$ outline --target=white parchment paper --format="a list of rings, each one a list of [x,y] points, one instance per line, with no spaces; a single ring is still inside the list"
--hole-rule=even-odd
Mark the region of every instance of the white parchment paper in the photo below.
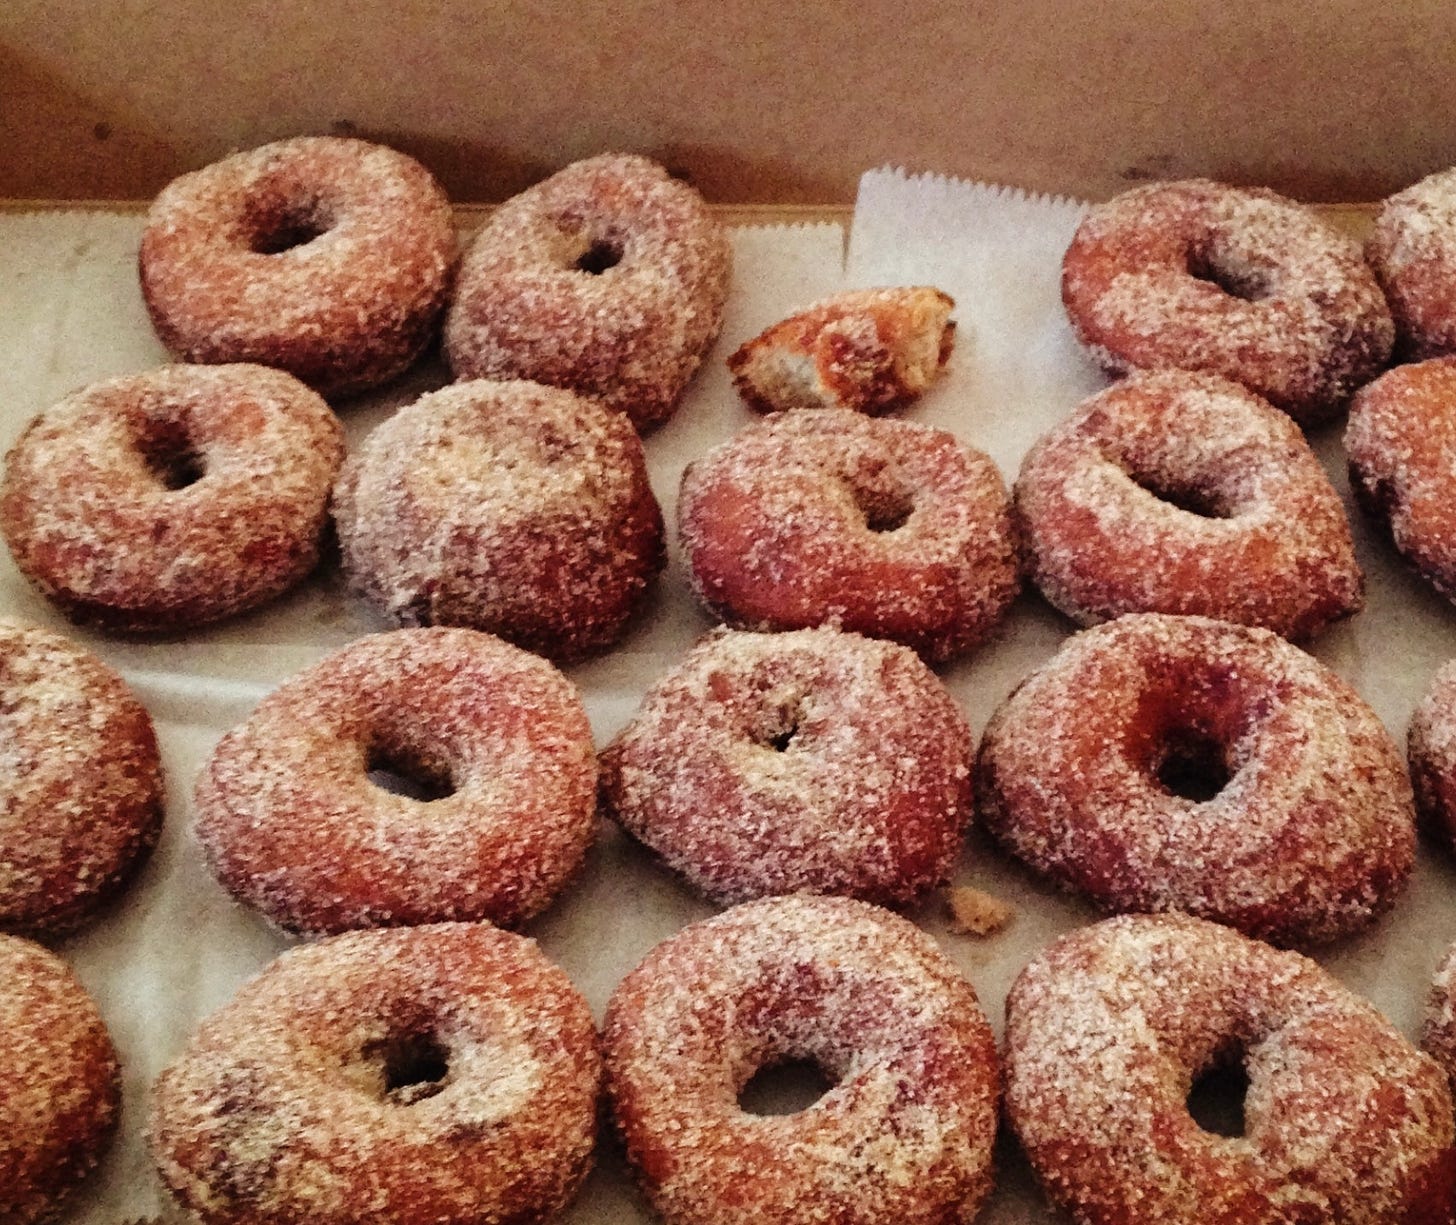
[[[957,298],[958,342],[945,378],[907,416],[948,429],[992,454],[1009,482],[1034,439],[1104,381],[1077,349],[1061,313],[1057,284],[1059,259],[1082,208],[1076,202],[889,170],[864,176],[846,258],[838,225],[740,228],[734,234],[736,273],[724,333],[679,414],[645,444],[654,485],[671,525],[679,476],[686,462],[755,419],[733,392],[721,358],[764,326],[842,285],[934,283]],[[58,946],[98,999],[124,1058],[126,1106],[120,1142],[68,1213],[71,1221],[95,1225],[168,1211],[141,1140],[149,1083],[196,1023],[288,942],[229,901],[206,873],[187,832],[192,781],[216,739],[274,685],[339,645],[382,625],[347,594],[332,565],[280,603],[226,625],[168,641],[109,640],[68,627],[22,580],[7,557],[0,561],[0,610],[64,630],[119,667],[156,718],[169,778],[167,825],[162,845],[129,897],[88,931]],[[167,359],[149,328],[134,275],[139,215],[90,212],[0,215],[0,445],[7,446],[30,416],[74,388],[101,377],[147,369]],[[604,825],[582,879],[528,930],[579,984],[599,1017],[615,982],[657,941],[712,910]],[[1368,610],[1320,639],[1315,652],[1356,684],[1398,736],[1434,667],[1456,651],[1456,612],[1413,580],[1356,517],[1356,543],[1371,586]],[[1442,946],[1456,934],[1456,872],[1424,847],[1416,880],[1394,915],[1357,939],[1320,955],[1325,964],[1414,1034],[1423,993]],[[1006,990],[1025,961],[1053,935],[1096,917],[1089,908],[1032,878],[973,834],[957,880],[989,889],[1017,908],[1011,927],[986,941],[949,935],[937,901],[911,916],[932,932],[974,983],[998,1032]],[[616,652],[569,671],[582,688],[599,744],[629,718],[641,694],[711,623],[691,599],[676,546],[646,613]],[[1000,699],[1074,628],[1033,595],[1025,595],[993,644],[941,672],[978,732]],[[610,1142],[567,1221],[607,1225],[648,1220]],[[982,1219],[995,1225],[1054,1220],[1011,1143],[1002,1143],[1000,1185]],[[389,412],[448,377],[436,361],[379,395],[339,406],[352,446]],[[1346,490],[1338,426],[1313,439],[1339,488]]]

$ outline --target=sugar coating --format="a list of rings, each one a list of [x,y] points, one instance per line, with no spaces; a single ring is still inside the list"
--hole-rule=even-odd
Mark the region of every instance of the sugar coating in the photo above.
[[[355,139],[300,136],[242,152],[171,182],[150,208],[138,258],[144,296],[159,338],[179,359],[205,363],[252,362],[283,368],[329,397],[350,394],[387,381],[413,363],[428,342],[445,303],[457,255],[450,203],[427,169],[403,153]],[[275,252],[269,244],[291,238],[307,240]]]
[[[1395,321],[1400,355],[1404,360],[1418,360],[1456,352],[1456,169],[1435,173],[1383,201],[1366,243],[1366,255],[1386,294]]]
[[[1020,975],[1007,1001],[1007,1114],[1049,1198],[1079,1223],[1156,1222],[1208,1225],[1282,1225],[1292,1222],[1368,1225],[1444,1219],[1453,1110],[1445,1078],[1432,1060],[1416,1051],[1383,1017],[1313,962],[1204,921],[1181,915],[1117,917],[1073,932],[1044,949]],[[1187,1111],[1188,1092],[1202,1072],[1225,1063],[1241,1064],[1248,1078],[1242,1137],[1203,1132]]]
[[[93,1168],[113,1136],[120,1110],[120,1081],[116,1053],[95,1005],[63,960],[39,946],[12,936],[0,935],[0,1033],[4,1034],[5,1056],[0,1062],[0,1205],[7,1225],[28,1225],[53,1218],[66,1193]]]
[[[1456,943],[1445,951],[1434,976],[1427,999],[1421,1042],[1422,1048],[1438,1062],[1456,1092]]]
[[[84,921],[129,882],[154,845],[162,825],[162,772],[157,742],[149,716],[118,675],[98,658],[49,630],[0,619],[0,851],[0,930],[32,934],[66,932]]]
[[[969,1222],[989,1191],[999,1088],[994,1039],[972,989],[926,934],[889,913],[851,899],[790,896],[748,903],[684,930],[655,948],[619,986],[608,1007],[604,1037],[615,1116],[635,1172],[652,1206],[669,1225],[825,1222],[860,1225],[889,1221]],[[737,1096],[758,1069],[787,1060],[811,1060],[835,1083],[816,1103],[792,1115],[757,1116],[740,1109]]]
[[[1019,590],[1018,558],[1006,488],[992,460],[944,431],[906,421],[872,418],[836,409],[799,410],[767,417],[687,466],[679,496],[679,533],[690,563],[693,588],[702,602],[732,625],[754,629],[786,629],[825,625],[899,641],[934,663],[970,650],[987,638]]]
[[[1268,628],[1290,638],[1305,638],[1363,606],[1363,583],[1340,498],[1292,420],[1240,386],[1215,375],[1169,370],[1135,374],[1090,399],[1038,441],[1024,460],[1013,498],[1031,577],[1052,604],[1084,626],[1135,611],[1199,614]]]
[[[176,365],[92,384],[35,417],[8,454],[0,494],[0,525],[19,569],[72,619],[113,631],[146,632],[183,628],[221,619],[264,603],[303,579],[317,563],[331,485],[344,456],[343,428],[323,400],[289,375],[259,366],[242,364],[211,367]],[[170,466],[194,469],[195,480],[173,489],[166,478]]]
[[[407,930],[351,933],[287,951],[241,988],[234,1000],[205,1021],[155,1084],[150,1121],[151,1150],[163,1180],[182,1205],[207,1225],[282,1225],[305,1220],[330,1225],[370,1220],[387,1225],[466,1225],[484,1221],[541,1222],[570,1201],[591,1163],[601,1069],[595,1030],[585,1000],[532,941],[479,924],[441,924]],[[444,1056],[444,1074],[433,1082],[395,1088],[389,1081],[389,1050],[426,1043]]]
[[[1354,390],[1379,371],[1390,354],[1395,332],[1383,294],[1354,241],[1329,226],[1311,210],[1266,190],[1234,188],[1202,179],[1140,186],[1090,210],[1063,259],[1062,296],[1076,333],[1110,373],[1172,367],[1219,373],[1252,389],[1306,427],[1334,417]]]
[[[1456,601],[1456,359],[1436,358],[1391,370],[1362,390],[1353,401],[1344,441],[1353,490],[1361,507],[1385,530],[1406,560],[1447,599]]]
[[[490,631],[556,660],[572,660],[603,650],[615,642],[665,561],[661,512],[650,487],[642,445],[628,421],[583,396],[525,381],[473,380],[426,395],[381,424],[344,466],[334,493],[334,512],[346,571],[354,588],[398,625],[461,625]]]
[[[1414,855],[1413,801],[1401,754],[1369,707],[1333,671],[1270,632],[1196,617],[1133,614],[1075,635],[998,709],[986,731],[976,764],[977,815],[1005,848],[1037,871],[1117,912],[1185,910],[1280,944],[1314,944],[1356,931],[1391,906],[1408,878]],[[1157,771],[1190,744],[1219,757],[1229,779],[1211,799],[1199,802],[1160,783]]]
[[[1456,659],[1446,663],[1436,672],[1412,715],[1408,730],[1407,753],[1418,813],[1426,831],[1448,848],[1456,848]]]
[[[197,781],[196,833],[213,871],[232,894],[287,930],[318,933],[469,918],[515,925],[546,907],[580,866],[593,832],[596,769],[589,723],[575,688],[549,663],[488,635],[462,629],[413,629],[364,637],[301,673],[264,699],[247,722],[223,737]],[[448,793],[431,801],[386,791],[367,776],[374,768],[387,768]]]
[[[668,418],[721,326],[731,259],[726,231],[696,191],[645,157],[607,153],[575,163],[503,204],[490,218],[467,252],[445,326],[445,351],[457,378],[525,378],[590,395],[629,417],[639,431],[651,430]]]
[[[724,904],[771,894],[806,892],[844,894],[886,904],[907,904],[946,879],[956,859],[970,812],[972,739],[962,713],[931,670],[905,647],[827,628],[770,634],[716,630],[648,691],[637,714],[602,754],[601,792],[607,813],[709,897]]]
[[[876,415],[914,401],[928,388],[951,355],[955,325],[949,318],[955,300],[929,285],[843,291],[820,300],[745,342],[726,360],[738,390],[750,406],[763,413],[801,408],[842,408]]]

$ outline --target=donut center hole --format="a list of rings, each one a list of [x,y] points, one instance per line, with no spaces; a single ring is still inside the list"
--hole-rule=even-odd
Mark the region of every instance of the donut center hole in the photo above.
[[[1153,771],[1154,776],[1162,787],[1173,795],[1197,803],[1207,802],[1215,798],[1228,784],[1232,775],[1225,748],[1216,740],[1199,732],[1185,730],[1174,733],[1166,739]]]
[[[773,752],[782,753],[789,750],[800,730],[803,713],[801,703],[796,700],[788,702],[768,702],[760,711],[757,725],[751,729],[750,736],[754,743]]]
[[[815,1061],[806,1059],[792,1059],[773,1062],[757,1070],[739,1093],[738,1106],[746,1113],[759,1116],[780,1116],[794,1114],[813,1106],[835,1083]]]
[[[453,780],[447,771],[438,766],[376,746],[369,753],[366,759],[366,776],[374,785],[387,792],[423,803],[428,803],[447,798],[456,792]]]
[[[1159,500],[1187,513],[1207,519],[1226,519],[1231,517],[1231,510],[1224,500],[1210,490],[1192,485],[1165,480],[1161,476],[1140,472],[1129,473],[1133,482]]]
[[[620,244],[606,239],[597,239],[592,241],[573,263],[575,269],[589,275],[599,275],[620,263],[623,257],[623,250]]]
[[[449,1051],[435,1035],[427,1032],[392,1036],[369,1053],[381,1069],[384,1099],[398,1105],[409,1105],[437,1094],[444,1088],[449,1071]]]
[[[856,488],[853,492],[856,504],[864,519],[866,529],[875,534],[895,532],[906,524],[914,510],[913,501],[907,493],[897,490]]]
[[[166,490],[175,491],[187,488],[201,480],[206,473],[205,461],[191,443],[184,428],[179,425],[162,425],[149,431],[145,437],[139,439],[139,448],[148,470],[156,481]]]
[[[1242,301],[1256,302],[1268,296],[1269,288],[1267,277],[1259,271],[1239,265],[1213,252],[1195,250],[1189,255],[1188,272],[1193,278],[1213,285],[1229,296]]]
[[[248,248],[257,255],[277,255],[306,246],[328,232],[331,227],[330,221],[316,203],[312,201],[265,210],[255,217]]]
[[[1187,1099],[1187,1109],[1194,1121],[1204,1132],[1228,1138],[1241,1138],[1246,1135],[1245,1102],[1249,1087],[1248,1077],[1240,1060],[1219,1062],[1199,1076],[1191,1086]]]

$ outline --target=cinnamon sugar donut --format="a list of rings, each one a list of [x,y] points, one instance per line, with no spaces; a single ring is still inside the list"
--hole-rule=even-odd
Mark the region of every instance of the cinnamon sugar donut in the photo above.
[[[1410,873],[1414,852],[1413,807],[1401,754],[1368,706],[1341,678],[1307,654],[1267,631],[1200,618],[1134,614],[1073,636],[998,709],[985,733],[976,768],[977,812],[1000,844],[1035,870],[1115,911],[1186,910],[1276,943],[1319,943],[1353,932],[1390,907]]]
[[[1288,418],[1239,385],[1217,376],[1170,370],[1136,374],[1091,398],[1039,440],[1025,459],[1015,487],[1015,507],[1032,579],[1052,604],[1084,626],[1134,610],[1199,614],[1264,627],[1291,638],[1305,638],[1363,606],[1363,583],[1341,501],[1300,431]]]
[[[209,363],[253,362],[285,369],[326,396],[346,395],[384,382],[408,368],[429,342],[446,298],[456,253],[451,207],[427,169],[402,153],[360,140],[331,137],[303,137],[266,144],[176,179],[160,193],[150,210],[138,257],[143,294],[161,343],[183,361]]]
[[[948,877],[970,814],[972,736],[957,705],[927,666],[905,647],[825,628],[766,635],[727,630],[715,631],[646,694],[637,715],[602,754],[601,793],[607,813],[714,901],[725,904],[763,895],[800,892],[844,894],[887,904],[910,903]]]
[[[0,1212],[6,1225],[28,1225],[53,1219],[64,1196],[93,1168],[113,1137],[122,1102],[117,1056],[97,1007],[65,963],[44,948],[15,937],[0,935],[0,1032],[5,1035],[6,1055],[0,1062]]]
[[[151,1148],[161,1177],[175,1198],[204,1225],[358,1225],[476,1225],[481,1222],[543,1223],[569,1203],[591,1164],[601,1066],[592,1017],[579,992],[531,941],[479,924],[441,924],[417,929],[350,933],[286,952],[243,986],[231,1003],[204,1021],[155,1085],[150,1124]]]
[[[626,420],[579,395],[531,383],[478,381],[453,385],[426,396],[380,425],[344,467],[335,490],[334,505],[344,564],[352,584],[385,616],[401,625],[459,625],[487,630],[555,660],[570,661],[604,650],[617,640],[665,559],[661,511],[652,492],[640,441]]]
[[[850,899],[793,896],[754,901],[687,928],[659,946],[616,988],[604,1024],[609,1086],[628,1157],[652,1206],[668,1225],[784,1225],[812,1221],[867,1225],[889,1222],[970,1222],[990,1189],[999,1086],[994,1038],[972,988],[926,934],[890,913]],[[786,1061],[811,1062],[834,1084],[816,1102],[792,1115],[755,1116],[738,1104],[744,1088],[759,1070]]]
[[[1359,393],[1352,403],[1345,441],[1352,489],[1361,507],[1389,534],[1396,548],[1426,581],[1448,599],[1456,602],[1456,359],[1435,359],[1390,370]]]
[[[730,262],[728,236],[696,191],[647,158],[609,153],[575,163],[503,204],[488,221],[466,254],[445,329],[446,354],[457,378],[524,378],[586,394],[627,415],[640,432],[652,429],[668,418],[721,326]]]
[[[314,934],[367,926],[414,925],[449,919],[483,919],[514,926],[544,908],[577,870],[592,836],[596,774],[590,726],[576,691],[549,663],[490,636],[462,629],[424,629],[365,636],[299,674],[263,700],[248,721],[222,738],[196,784],[196,831],[212,870],[229,892],[287,930]],[[394,792],[375,780],[381,774],[413,785]]]
[[[178,365],[92,384],[34,418],[6,457],[0,496],[0,527],[21,572],[73,620],[118,632],[157,632],[212,622],[258,606],[300,582],[317,564],[331,484],[344,455],[342,428],[323,400],[287,374],[251,365],[204,367]]]
[[[991,460],[946,432],[918,424],[830,410],[800,410],[768,417],[688,466],[682,479],[678,522],[697,596],[728,623],[754,629],[791,629],[825,624],[906,644],[934,663],[974,648],[988,636],[1018,591],[1017,555],[1005,485]]]
[[[1417,809],[1425,830],[1448,849],[1456,851],[1456,660],[1451,660],[1438,670],[1413,714],[1408,731],[1408,758]]]
[[[1385,299],[1356,242],[1328,226],[1311,210],[1266,190],[1236,188],[1202,179],[1141,186],[1093,208],[1082,222],[1063,260],[1062,296],[1076,334],[1110,373],[1176,367],[1220,374],[1246,386],[1307,427],[1335,417],[1351,394],[1381,368],[1391,353],[1394,330]]]
[[[1422,1048],[1435,1059],[1445,1073],[1452,1088],[1456,1092],[1456,944],[1452,944],[1445,952],[1434,976],[1428,997],[1422,1032]]]
[[[1396,325],[1398,352],[1405,360],[1416,360],[1456,353],[1456,169],[1435,173],[1383,201],[1366,244],[1366,255],[1385,292]]]
[[[1121,916],[1072,932],[1042,951],[1019,976],[1007,1000],[1007,1114],[1048,1197],[1080,1225],[1157,1222],[1169,1225],[1384,1225],[1448,1220],[1453,1129],[1451,1095],[1435,1062],[1415,1050],[1384,1017],[1313,962],[1187,915]],[[1205,1072],[1224,1065],[1240,1066],[1247,1077],[1243,1136],[1235,1138],[1203,1130],[1187,1110],[1189,1091]]]
[[[5,770],[0,795],[0,930],[32,934],[62,934],[83,922],[130,881],[157,841],[162,825],[162,776],[158,746],[150,717],[117,674],[95,656],[48,630],[0,619],[0,742]]]
[[[948,360],[954,344],[953,298],[929,285],[843,291],[821,300],[783,320],[741,345],[727,360],[737,391],[752,408],[763,413],[801,408],[837,408],[879,414],[912,402],[927,390]]]

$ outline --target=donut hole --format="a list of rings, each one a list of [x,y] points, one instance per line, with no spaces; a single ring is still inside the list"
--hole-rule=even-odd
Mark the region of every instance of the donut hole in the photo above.
[[[137,442],[147,470],[162,488],[168,491],[178,491],[195,484],[207,474],[205,460],[193,443],[183,422],[176,419],[153,419]]]
[[[316,199],[280,201],[254,207],[249,220],[248,249],[260,255],[279,255],[309,245],[332,229],[332,222]]]
[[[1226,748],[1215,738],[1197,730],[1179,728],[1166,736],[1153,766],[1153,776],[1164,790],[1177,797],[1197,803],[1204,803],[1212,800],[1227,786],[1233,775]]]
[[[381,1080],[383,1099],[397,1105],[410,1105],[435,1095],[445,1088],[450,1069],[449,1050],[435,1034],[427,1031],[395,1034],[367,1050],[366,1055],[378,1068]]]
[[[811,1107],[837,1083],[816,1060],[804,1058],[787,1058],[772,1061],[758,1068],[737,1095],[739,1108],[746,1113],[758,1116],[779,1116],[795,1114]]]
[[[450,797],[457,790],[449,769],[440,761],[427,759],[420,754],[404,751],[395,746],[373,745],[366,755],[365,773],[370,782],[386,792],[422,803],[430,803]]]
[[[1227,519],[1233,517],[1233,509],[1218,491],[1192,483],[1169,480],[1165,474],[1136,470],[1127,473],[1134,483],[1160,501],[1192,515],[1209,519]]]
[[[874,534],[891,534],[906,525],[915,508],[913,499],[908,491],[901,488],[868,486],[851,484],[850,489],[855,505],[863,518],[865,529]]]
[[[768,701],[758,708],[754,724],[749,731],[749,737],[756,744],[771,751],[779,753],[788,752],[800,730],[804,713],[801,699]]]
[[[621,262],[624,252],[621,244],[609,239],[599,238],[591,241],[586,248],[573,262],[573,268],[588,275],[599,275],[616,266]]]
[[[1270,294],[1269,278],[1264,272],[1241,263],[1229,253],[1209,247],[1191,249],[1188,259],[1187,271],[1194,279],[1211,284],[1232,298],[1247,302],[1258,302]]]
[[[1186,1099],[1187,1110],[1197,1126],[1206,1133],[1228,1138],[1242,1138],[1246,1136],[1245,1102],[1249,1089],[1249,1080],[1241,1059],[1221,1059],[1195,1078]]]

